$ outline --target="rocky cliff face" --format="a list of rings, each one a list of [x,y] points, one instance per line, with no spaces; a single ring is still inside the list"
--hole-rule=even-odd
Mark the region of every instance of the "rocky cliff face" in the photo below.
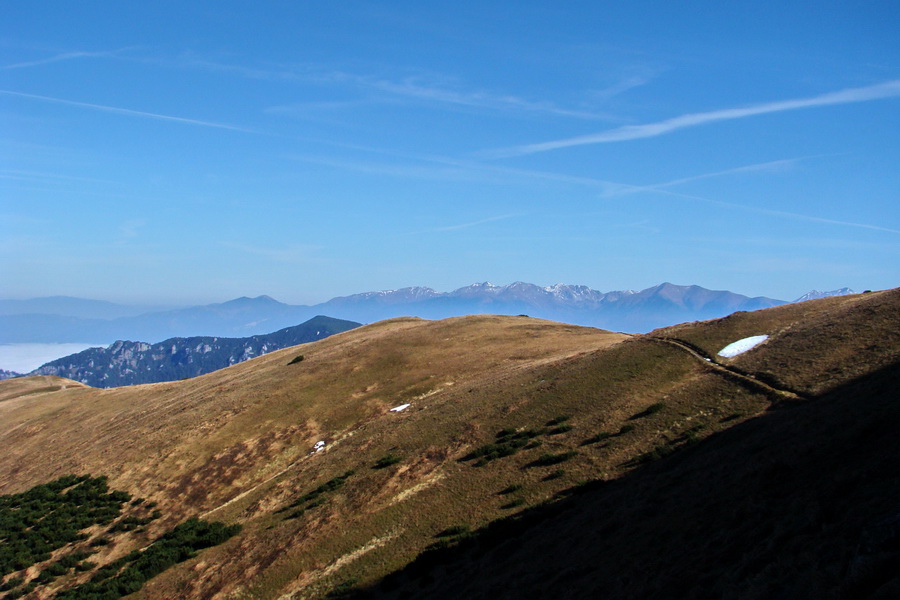
[[[50,375],[68,378],[96,387],[112,387],[177,380],[205,374],[279,349],[317,340],[357,327],[358,323],[323,317],[316,317],[305,323],[269,334],[242,338],[196,337],[170,339],[156,344],[128,341],[118,341],[105,348],[93,348],[50,362],[33,371],[30,375]]]
[[[22,374],[12,371],[0,369],[0,380],[10,379],[11,378],[21,376]]]

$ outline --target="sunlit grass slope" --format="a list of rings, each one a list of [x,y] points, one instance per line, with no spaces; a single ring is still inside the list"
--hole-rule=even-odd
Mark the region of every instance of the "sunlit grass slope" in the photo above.
[[[647,336],[631,336],[521,317],[475,316],[432,322],[409,318],[386,321],[282,351],[192,380],[107,390],[88,389],[73,382],[14,380],[0,383],[0,493],[13,493],[69,473],[109,476],[110,486],[158,503],[165,516],[147,527],[148,537],[191,515],[244,525],[236,537],[147,582],[137,598],[316,598],[350,588],[389,593],[379,581],[421,555],[447,551],[489,524],[516,514],[540,514],[567,490],[593,480],[619,486],[645,473],[664,473],[668,462],[699,453],[727,432],[768,422],[772,405],[782,406],[782,387],[802,391],[805,398],[837,389],[896,364],[898,344],[895,333],[898,293],[886,292],[809,303],[661,330]],[[761,332],[773,336],[759,348],[718,365],[662,338],[676,338],[711,355],[729,342]],[[105,550],[100,560],[112,560],[141,546],[143,538],[134,535]],[[603,505],[607,512],[642,518],[615,503],[636,503],[623,491]],[[428,575],[446,587],[453,583],[452,571]],[[826,342],[814,337],[839,320]],[[865,358],[845,367],[849,352]],[[724,367],[740,368],[746,379],[737,378]],[[802,334],[802,343],[784,342]]]

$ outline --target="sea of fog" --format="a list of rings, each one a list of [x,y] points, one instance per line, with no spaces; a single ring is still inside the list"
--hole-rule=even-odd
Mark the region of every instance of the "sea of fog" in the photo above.
[[[92,347],[106,347],[108,344],[90,343],[19,343],[15,344],[0,344],[0,369],[3,369],[20,373],[27,373],[50,361],[79,352]]]

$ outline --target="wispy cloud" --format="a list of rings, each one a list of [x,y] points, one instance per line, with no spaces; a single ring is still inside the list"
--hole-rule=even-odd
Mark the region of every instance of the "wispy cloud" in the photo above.
[[[697,201],[722,207],[784,218],[893,233],[900,233],[898,229],[877,225],[825,218],[816,216],[769,209],[723,201],[696,195],[677,192],[666,188],[688,181],[723,176],[729,174],[744,172],[774,170],[789,167],[794,163],[811,157],[803,157],[792,159],[766,162],[683,178],[649,186],[641,186],[585,177],[572,176],[548,172],[498,168],[497,171],[526,178],[535,178],[600,188],[602,197],[634,192],[647,192],[661,194],[686,200]]]
[[[383,176],[448,181],[460,181],[483,180],[484,176],[474,170],[450,163],[437,163],[437,161],[425,161],[431,164],[387,163],[382,161],[341,159],[319,156],[289,155],[288,159],[341,170]],[[425,159],[419,159],[419,163]]]
[[[37,181],[56,180],[111,184],[116,182],[108,180],[77,176],[73,176],[54,173],[41,172],[17,170],[0,169],[0,179],[31,180]]]
[[[54,188],[30,186],[10,185],[0,182],[0,187],[5,190],[9,190],[33,192],[47,192],[55,194],[66,194],[82,196],[96,196],[112,198],[126,198],[130,197],[124,194],[80,189],[74,186],[59,186]]]
[[[263,109],[263,112],[269,114],[283,114],[293,116],[321,118],[323,112],[339,111],[357,107],[364,103],[359,100],[342,100],[338,101],[329,101],[297,102],[289,104],[273,106]]]
[[[246,253],[266,258],[276,262],[297,263],[308,263],[321,260],[316,255],[324,247],[311,245],[289,245],[284,247],[278,248],[258,246],[231,242],[221,242],[222,246],[230,248]]]
[[[383,175],[440,179],[465,179],[503,181],[521,184],[529,181],[542,180],[600,189],[600,197],[609,197],[627,193],[644,192],[662,194],[684,200],[697,201],[726,208],[773,216],[777,217],[895,233],[900,233],[897,229],[876,225],[831,219],[785,211],[779,211],[673,191],[668,188],[691,181],[742,173],[778,171],[791,168],[800,161],[811,159],[822,155],[807,156],[759,163],[681,178],[653,185],[636,185],[594,178],[543,171],[505,167],[490,163],[429,155],[412,155],[376,148],[353,146],[357,150],[378,154],[387,154],[410,161],[426,164],[387,164],[370,161],[355,161],[337,160],[320,157],[292,156],[292,159],[338,168]],[[481,224],[481,221],[438,229],[448,230]],[[521,216],[514,214],[495,217],[488,220]],[[426,165],[441,165],[435,168]]]
[[[760,115],[823,106],[853,103],[900,96],[900,80],[894,80],[874,85],[832,92],[813,97],[772,102],[750,106],[687,114],[654,123],[625,126],[599,133],[534,144],[524,145],[484,153],[496,158],[529,154],[582,145],[619,142],[637,139],[654,137],[672,132],[713,122],[745,118]]]
[[[441,105],[482,109],[515,114],[542,114],[564,117],[593,120],[622,121],[618,117],[599,111],[565,107],[552,102],[526,99],[518,96],[476,89],[468,89],[454,80],[432,74],[420,74],[413,76],[394,78],[349,72],[337,69],[331,69],[324,65],[308,64],[285,65],[261,68],[223,63],[191,55],[155,61],[162,64],[179,68],[195,69],[218,73],[228,73],[247,78],[271,81],[289,81],[325,85],[339,85],[382,96],[381,100],[388,98],[412,100]],[[602,100],[646,82],[644,78],[631,77],[605,90],[598,92],[597,99]],[[270,112],[281,112],[292,107],[288,105],[283,107],[271,107]]]
[[[215,128],[252,133],[261,133],[254,130],[237,126],[219,123],[135,110],[96,104],[75,101],[6,90],[0,90],[0,94],[66,105],[129,116],[154,119],[191,125]]]
[[[769,209],[742,204],[738,204],[695,195],[676,192],[659,188],[655,188],[650,191],[690,200],[698,201],[723,207],[732,208],[754,213],[805,221],[850,227],[900,234],[900,230],[882,226],[820,217],[812,215],[808,215],[785,211]]]
[[[164,67],[204,71],[218,74],[222,73],[236,75],[243,78],[270,81],[306,81],[316,78],[316,70],[313,66],[297,65],[281,67],[260,68],[220,62],[190,53],[171,58],[155,57],[146,57],[138,60],[142,62],[155,64]]]
[[[816,248],[828,249],[877,251],[900,250],[900,241],[877,241],[870,238],[861,239],[844,237],[796,237],[766,236],[736,237],[732,235],[712,235],[710,236],[695,236],[691,238],[692,243],[702,244],[706,246],[725,247],[732,247],[753,246],[768,250],[775,248],[803,249]]]
[[[900,230],[881,226],[819,217],[794,213],[786,211],[779,211],[767,209],[757,209],[754,211],[766,214],[770,214],[776,216],[782,216],[795,219],[828,224],[866,229],[891,233],[900,234]]]
[[[509,219],[523,215],[520,212],[515,214],[500,215],[487,218],[472,222],[436,228],[435,231],[450,231],[464,229],[478,226],[484,224]]]
[[[561,107],[552,102],[528,100],[517,96],[497,94],[481,90],[460,90],[418,81],[412,78],[397,81],[344,74],[344,78],[358,85],[396,96],[430,102],[464,107],[488,109],[498,111],[513,111],[519,113],[539,113],[572,118],[598,120],[619,120],[610,114],[599,112]]]
[[[607,100],[623,93],[629,90],[646,84],[650,81],[650,77],[640,76],[630,76],[604,89],[593,91],[592,96],[597,99]]]
[[[0,70],[6,70],[26,68],[38,66],[64,61],[87,58],[104,58],[115,57],[120,53],[129,49],[128,47],[111,51],[98,51],[94,52],[78,51],[60,53],[52,56],[39,59],[0,66]]]
[[[130,219],[119,224],[117,243],[122,244],[130,240],[138,237],[140,228],[146,225],[146,221],[142,219]]]
[[[661,183],[641,186],[637,185],[618,184],[618,188],[614,183],[606,186],[602,195],[608,197],[626,194],[654,191],[677,186],[685,183],[730,175],[755,172],[774,172],[788,170],[802,160],[815,157],[810,156],[790,159],[776,160],[696,175],[676,179]]]

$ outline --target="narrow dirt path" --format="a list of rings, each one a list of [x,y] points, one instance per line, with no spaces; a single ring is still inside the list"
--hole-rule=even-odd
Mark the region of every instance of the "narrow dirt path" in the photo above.
[[[668,337],[664,338],[660,337],[651,339],[673,346],[688,353],[710,369],[726,378],[731,380],[752,390],[761,392],[774,398],[776,402],[785,400],[796,401],[811,399],[807,395],[791,390],[775,386],[770,383],[762,381],[751,374],[742,371],[734,367],[718,362],[703,349],[691,343],[681,339]]]

